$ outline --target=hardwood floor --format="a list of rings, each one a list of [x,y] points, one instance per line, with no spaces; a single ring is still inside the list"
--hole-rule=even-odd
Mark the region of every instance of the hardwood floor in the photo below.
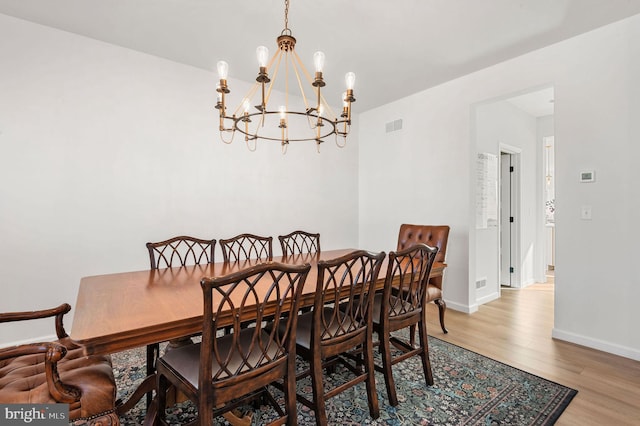
[[[471,315],[447,309],[445,320],[449,333],[443,334],[438,321],[437,307],[431,303],[428,309],[429,334],[441,339],[477,352],[510,365],[578,390],[577,395],[559,419],[556,425],[640,425],[640,362],[554,339],[550,336],[553,325],[553,284],[535,284],[524,289],[503,289],[501,298],[480,307],[478,312]]]

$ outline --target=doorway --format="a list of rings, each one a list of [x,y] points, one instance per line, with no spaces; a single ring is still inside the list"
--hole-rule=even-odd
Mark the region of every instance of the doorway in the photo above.
[[[519,256],[518,251],[520,231],[519,199],[520,195],[519,190],[520,149],[501,144],[500,149],[499,210],[500,217],[499,232],[499,281],[501,287],[513,288],[520,287],[519,272],[517,268]]]

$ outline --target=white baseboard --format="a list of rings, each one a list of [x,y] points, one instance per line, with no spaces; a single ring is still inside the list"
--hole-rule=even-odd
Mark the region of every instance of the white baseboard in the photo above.
[[[482,305],[484,304],[500,298],[500,294],[499,292],[495,292],[488,295],[482,297],[476,300],[476,305]]]
[[[561,330],[554,328],[552,331],[552,337],[556,339],[565,341],[587,347],[639,361],[640,361],[640,350],[635,349],[608,342]]]
[[[478,306],[477,304],[469,305],[464,305],[453,302],[452,302],[445,300],[448,310],[450,307],[450,309],[466,313],[473,313],[478,311]]]
[[[25,344],[45,342],[49,342],[53,341],[58,340],[57,335],[50,335],[46,336],[43,336],[36,338],[10,342],[0,342],[0,347],[8,347],[17,346]]]

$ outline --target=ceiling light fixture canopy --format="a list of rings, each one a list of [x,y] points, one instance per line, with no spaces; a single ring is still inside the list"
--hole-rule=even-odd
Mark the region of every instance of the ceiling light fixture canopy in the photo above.
[[[227,81],[229,67],[226,61],[218,61],[217,66],[220,81],[217,87],[217,102],[215,108],[219,110],[219,127],[222,141],[228,144],[232,143],[236,131],[242,133],[249,150],[256,151],[258,139],[280,142],[284,154],[290,142],[299,141],[315,141],[319,153],[321,144],[325,138],[335,135],[337,145],[342,148],[346,145],[346,140],[351,124],[351,105],[355,100],[354,93],[355,73],[349,72],[345,75],[346,90],[342,96],[342,110],[338,118],[322,95],[321,90],[326,84],[323,78],[325,55],[320,51],[314,52],[313,59],[315,73],[313,79],[295,51],[296,40],[288,26],[289,0],[285,0],[284,28],[277,38],[278,49],[270,60],[268,48],[260,45],[256,50],[259,69],[256,82],[243,99],[241,103],[230,116],[227,111],[226,95],[230,93]],[[270,107],[269,101],[283,61],[284,63],[284,101],[276,108]],[[301,92],[298,98],[289,96],[290,78]],[[313,93],[313,99],[307,98],[304,86]],[[295,99],[302,99],[299,108],[294,105]],[[231,138],[224,139],[227,133],[231,133]]]

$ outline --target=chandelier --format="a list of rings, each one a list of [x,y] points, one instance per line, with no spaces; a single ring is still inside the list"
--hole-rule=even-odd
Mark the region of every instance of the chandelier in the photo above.
[[[277,38],[278,49],[270,59],[267,47],[259,46],[256,51],[259,68],[255,83],[232,114],[228,114],[226,95],[230,93],[227,81],[229,65],[224,61],[218,61],[217,66],[220,81],[217,87],[217,102],[215,108],[219,110],[219,128],[223,142],[230,144],[236,132],[242,133],[249,150],[256,151],[258,139],[280,142],[284,154],[290,142],[305,141],[315,141],[319,153],[321,144],[328,137],[335,136],[336,144],[341,148],[346,146],[346,140],[351,124],[351,105],[355,100],[353,93],[355,74],[349,71],[345,76],[346,90],[342,96],[342,110],[338,117],[326,101],[321,91],[325,84],[323,73],[325,54],[319,50],[313,54],[315,73],[313,79],[295,51],[296,40],[288,26],[289,0],[285,0],[284,28]],[[270,102],[273,89],[277,79],[284,72],[284,99],[275,109]],[[297,86],[300,92],[299,96],[289,94],[290,86]],[[305,93],[305,85],[310,96]]]

